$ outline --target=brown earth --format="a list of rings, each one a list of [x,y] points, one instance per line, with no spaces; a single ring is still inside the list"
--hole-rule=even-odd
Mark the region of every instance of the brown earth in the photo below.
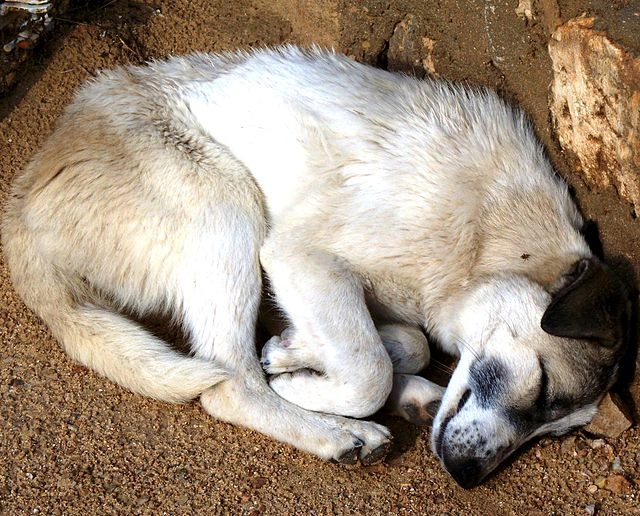
[[[68,360],[42,324],[21,303],[12,291],[5,266],[0,264],[0,514],[496,514],[640,514],[640,431],[634,427],[616,439],[597,439],[583,432],[534,443],[477,489],[463,491],[442,471],[429,448],[429,431],[383,415],[375,419],[388,424],[395,434],[394,449],[385,462],[371,467],[331,465],[250,431],[217,422],[206,416],[197,403],[173,407],[132,394]],[[629,276],[640,269],[640,230],[633,208],[619,200],[615,191],[591,191],[571,168],[571,159],[560,152],[549,121],[548,94],[552,73],[546,45],[552,28],[585,10],[607,22],[621,9],[638,4],[630,1],[535,1],[533,18],[516,15],[517,0],[361,1],[261,0],[117,1],[76,3],[58,19],[56,28],[33,56],[13,91],[0,101],[0,186],[3,202],[12,179],[46,137],[75,87],[102,68],[196,50],[213,51],[285,42],[328,44],[366,62],[422,74],[425,68],[451,79],[492,86],[528,111],[559,170],[568,178],[586,215],[598,219],[607,255]],[[423,61],[406,60],[407,50],[394,35],[405,30],[421,33]],[[623,30],[613,35],[622,42],[637,37]]]

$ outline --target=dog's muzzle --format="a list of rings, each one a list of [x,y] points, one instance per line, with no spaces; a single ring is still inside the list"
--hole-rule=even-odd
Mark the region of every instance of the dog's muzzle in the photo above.
[[[474,407],[469,410],[464,410],[469,400],[474,406],[471,391],[467,390],[460,399],[455,410],[443,418],[435,430],[433,443],[435,452],[439,458],[444,468],[461,487],[468,489],[476,486],[510,454],[512,446],[511,431],[509,423],[500,419],[489,417]],[[496,441],[495,436],[500,436]]]

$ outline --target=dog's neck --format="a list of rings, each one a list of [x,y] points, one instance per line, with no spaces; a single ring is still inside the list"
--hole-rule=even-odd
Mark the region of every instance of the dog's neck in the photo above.
[[[590,257],[592,253],[580,231],[582,221],[567,193],[560,191],[551,193],[549,190],[560,186],[547,183],[536,187],[519,190],[517,185],[499,199],[493,199],[483,207],[479,225],[481,248],[478,253],[474,275],[478,278],[506,273],[520,274],[541,285],[548,291],[552,291],[561,277],[569,271],[572,265],[580,259]]]
[[[457,317],[461,307],[466,303],[470,292],[501,277],[519,276],[539,285],[548,292],[552,293],[564,283],[564,277],[578,260],[593,256],[580,230],[583,222],[562,182],[536,181],[529,176],[520,182],[511,179],[502,181],[499,173],[483,195],[485,201],[480,207],[473,225],[475,233],[473,238],[463,237],[475,243],[472,263],[457,269],[458,275],[450,274],[439,283],[440,291],[434,294],[434,281],[425,284],[422,299],[427,328],[435,333],[441,328],[447,328],[451,321]]]

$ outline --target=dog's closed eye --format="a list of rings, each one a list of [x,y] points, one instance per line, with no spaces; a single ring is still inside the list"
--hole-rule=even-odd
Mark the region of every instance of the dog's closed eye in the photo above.
[[[549,380],[547,369],[545,362],[539,357],[538,358],[541,374],[539,384],[539,392],[535,402],[534,406],[539,409],[544,409],[548,407],[550,399],[549,388],[548,382]]]
[[[471,390],[467,389],[463,394],[457,405],[456,412],[457,413],[462,409],[469,399],[471,395]]]

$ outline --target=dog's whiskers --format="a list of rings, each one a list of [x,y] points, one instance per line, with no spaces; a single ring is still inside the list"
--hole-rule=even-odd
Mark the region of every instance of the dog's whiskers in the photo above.
[[[430,367],[440,372],[441,372],[445,373],[449,375],[453,374],[454,370],[454,368],[441,361],[437,360],[434,360],[430,362],[429,367]]]
[[[496,314],[496,316],[508,329],[511,334],[514,338],[517,334],[517,332],[513,324],[506,320],[502,314]]]
[[[473,345],[469,343],[464,339],[460,337],[455,337],[454,342],[458,348],[461,348],[470,353],[477,359],[480,359],[480,355]],[[481,335],[481,341],[483,344],[485,340],[484,337],[484,329]]]

